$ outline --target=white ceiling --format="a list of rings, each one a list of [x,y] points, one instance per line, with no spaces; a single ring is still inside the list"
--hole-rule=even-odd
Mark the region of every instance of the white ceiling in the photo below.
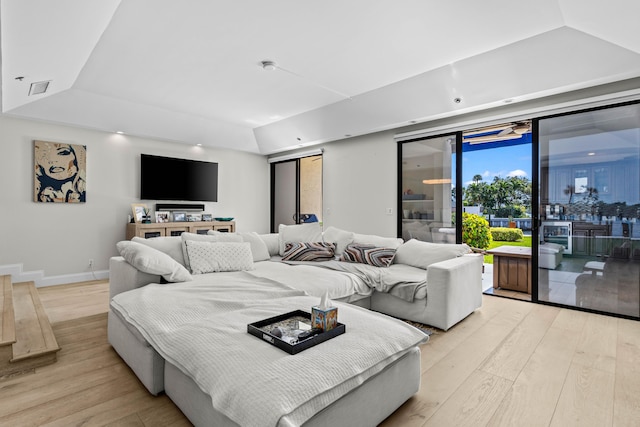
[[[640,4],[637,0],[482,0],[317,1],[273,0],[214,1],[210,0],[0,0],[0,21],[2,57],[2,114],[179,142],[215,146],[267,154],[402,126],[504,105],[505,101],[518,102],[640,76],[640,32],[637,28]],[[46,94],[28,96],[31,82],[52,80]],[[278,69],[266,72],[259,65],[264,59],[276,62]]]

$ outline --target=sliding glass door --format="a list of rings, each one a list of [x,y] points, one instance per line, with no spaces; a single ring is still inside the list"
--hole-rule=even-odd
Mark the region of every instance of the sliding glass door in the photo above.
[[[400,203],[398,210],[401,215],[398,233],[404,240],[415,239],[430,242],[456,243],[457,235],[455,218],[456,208],[456,134],[447,135],[399,143],[399,157],[401,164],[399,181]]]
[[[640,317],[640,103],[539,119],[539,211],[540,223],[538,253],[538,300],[631,317]]]

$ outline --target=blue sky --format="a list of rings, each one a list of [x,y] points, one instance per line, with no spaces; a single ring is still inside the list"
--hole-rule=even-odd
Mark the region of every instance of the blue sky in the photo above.
[[[477,174],[483,175],[483,182],[492,182],[495,175],[504,178],[511,176],[523,176],[531,180],[531,144],[518,144],[520,145],[505,146],[466,152],[463,152],[463,183],[465,187],[469,184],[473,182],[473,176]]]

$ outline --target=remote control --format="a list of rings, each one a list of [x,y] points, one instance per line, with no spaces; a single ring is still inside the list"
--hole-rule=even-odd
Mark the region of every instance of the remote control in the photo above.
[[[323,329],[319,328],[313,328],[311,329],[303,332],[298,335],[298,339],[299,341],[307,339],[311,337],[319,334],[323,332]]]

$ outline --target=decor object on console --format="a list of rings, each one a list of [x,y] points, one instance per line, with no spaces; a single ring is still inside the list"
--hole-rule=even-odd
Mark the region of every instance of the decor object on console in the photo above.
[[[86,146],[34,140],[34,202],[71,203],[86,203]]]
[[[133,217],[136,223],[143,223],[143,221],[148,213],[148,208],[146,204],[133,204],[131,205],[132,209]]]

